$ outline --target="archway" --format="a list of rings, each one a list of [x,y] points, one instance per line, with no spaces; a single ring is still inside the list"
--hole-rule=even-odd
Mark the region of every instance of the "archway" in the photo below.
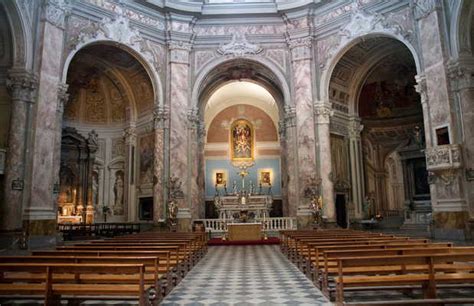
[[[362,219],[385,218],[385,223],[394,226],[400,226],[405,216],[405,223],[415,223],[426,228],[430,222],[431,204],[424,153],[424,127],[420,98],[415,89],[417,68],[411,52],[404,43],[392,38],[379,36],[365,38],[349,48],[342,56],[335,66],[331,76],[329,88],[329,98],[335,110],[333,121],[334,127],[339,123],[350,127],[347,132],[333,128],[331,134],[331,147],[333,154],[333,177],[336,196],[345,195],[349,219]]]
[[[284,92],[285,85],[281,84],[282,79],[269,67],[259,62],[248,59],[234,59],[219,63],[206,74],[198,77],[192,97],[197,97],[196,103],[206,131],[202,141],[202,162],[198,175],[202,177],[204,196],[206,200],[206,211],[200,212],[209,217],[217,217],[214,208],[215,195],[235,195],[243,190],[256,196],[271,195],[274,201],[273,209],[269,215],[276,217],[295,215],[297,210],[289,206],[287,195],[288,182],[287,163],[284,140],[279,136],[279,124],[284,115],[284,106],[288,96],[288,92]],[[254,132],[254,145],[251,150],[254,154],[253,164],[248,170],[248,174],[245,178],[243,187],[235,163],[232,146],[232,128],[238,120],[246,121]]]
[[[100,222],[106,219],[110,221],[123,221],[152,220],[153,216],[153,186],[154,140],[152,112],[155,105],[155,95],[150,77],[144,67],[134,56],[122,49],[110,44],[92,44],[79,50],[72,59],[68,68],[67,79],[70,97],[64,113],[58,205],[59,221],[72,222]]]

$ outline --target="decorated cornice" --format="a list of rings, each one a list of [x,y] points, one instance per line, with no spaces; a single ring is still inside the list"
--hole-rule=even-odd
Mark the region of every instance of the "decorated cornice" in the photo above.
[[[58,111],[61,115],[64,111],[64,107],[65,107],[67,103],[69,98],[69,94],[67,92],[69,84],[61,83],[59,84],[58,85],[58,91],[57,89],[58,96],[57,113]]]
[[[37,78],[32,73],[22,70],[10,70],[6,82],[7,88],[9,91],[13,100],[18,100],[31,103],[35,101],[35,96],[38,85]]]
[[[312,58],[311,48],[312,44],[312,38],[308,36],[307,37],[299,38],[293,38],[287,37],[286,40],[289,48],[290,48],[292,56],[292,61],[306,60]]]
[[[231,42],[221,45],[217,50],[218,53],[224,55],[242,56],[247,55],[257,55],[264,50],[256,44],[252,44],[248,42],[245,35],[233,34]]]

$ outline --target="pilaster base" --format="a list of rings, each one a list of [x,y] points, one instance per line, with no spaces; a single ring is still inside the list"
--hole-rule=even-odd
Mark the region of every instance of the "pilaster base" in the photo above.
[[[178,210],[177,217],[177,231],[180,232],[190,232],[191,230],[192,220],[190,210],[187,208],[181,208]]]
[[[433,212],[433,219],[434,223],[433,230],[433,235],[435,239],[454,240],[466,240],[470,239],[469,222],[469,213],[466,211],[451,212],[441,211]]]
[[[303,206],[299,206],[297,212],[297,228],[300,229],[312,229],[314,220],[313,218],[312,211],[308,208]]]

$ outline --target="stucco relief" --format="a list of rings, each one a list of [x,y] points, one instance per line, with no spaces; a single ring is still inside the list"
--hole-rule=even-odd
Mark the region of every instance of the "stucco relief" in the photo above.
[[[215,58],[215,54],[214,51],[208,50],[204,50],[206,51],[195,51],[194,54],[194,62],[195,68],[194,70],[196,75],[199,73],[202,68],[214,58]]]
[[[271,60],[271,61],[284,71],[286,71],[287,68],[286,53],[284,50],[280,49],[266,49],[265,52],[264,56]]]
[[[218,54],[225,55],[241,56],[248,55],[256,55],[262,52],[263,49],[259,46],[248,42],[245,34],[233,34],[232,39],[229,43],[221,45],[217,50]]]
[[[107,120],[105,104],[105,98],[102,92],[96,91],[98,92],[88,92],[86,97],[85,104],[86,109],[85,110],[85,119],[91,123],[104,122]]]
[[[235,33],[244,33],[248,35],[259,34],[284,34],[286,31],[286,27],[283,23],[280,25],[229,25],[225,26],[219,25],[195,25],[194,32],[198,35],[208,36],[225,35],[231,35]]]
[[[44,16],[47,21],[56,26],[62,28],[64,28],[64,23],[67,10],[68,10],[66,1],[62,0],[48,0],[45,5],[45,14]]]
[[[442,145],[440,146],[436,146],[426,149],[426,153],[427,169],[431,171],[443,170],[457,168],[461,167],[461,149],[460,145]]]
[[[112,139],[112,159],[114,159],[118,157],[121,157],[125,156],[125,144],[123,136],[118,138],[116,138]]]

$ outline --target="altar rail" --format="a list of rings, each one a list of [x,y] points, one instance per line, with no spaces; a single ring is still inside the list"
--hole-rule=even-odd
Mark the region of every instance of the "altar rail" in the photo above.
[[[292,230],[297,228],[297,223],[296,218],[292,217],[274,217],[265,219],[266,223],[266,231]],[[224,219],[195,219],[194,222],[201,222],[204,224],[206,231],[217,232],[223,232],[227,231],[226,223]],[[262,222],[262,219],[256,219],[255,222]]]

